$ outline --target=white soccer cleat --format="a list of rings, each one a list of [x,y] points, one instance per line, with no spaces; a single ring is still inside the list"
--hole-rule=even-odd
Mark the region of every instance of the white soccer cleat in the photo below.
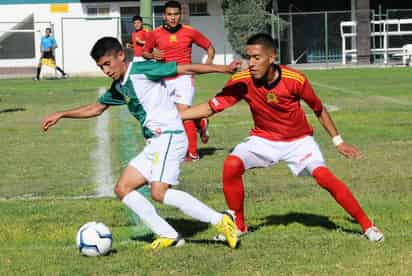
[[[373,242],[383,242],[384,240],[384,236],[382,232],[375,226],[371,226],[373,227],[370,227],[365,231],[363,235],[369,240]]]

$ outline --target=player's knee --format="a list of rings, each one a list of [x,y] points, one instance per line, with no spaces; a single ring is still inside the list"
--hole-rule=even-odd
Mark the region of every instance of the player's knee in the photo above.
[[[119,199],[123,199],[123,197],[124,197],[134,189],[131,189],[129,188],[125,185],[120,184],[122,183],[118,183],[115,187],[114,191],[116,195]]]
[[[164,197],[166,192],[168,188],[168,186],[167,184],[159,183],[152,183],[151,188],[151,195],[152,199],[160,203],[163,203]]]
[[[225,160],[224,162],[223,171],[223,181],[228,178],[239,177],[244,173],[245,169],[243,162],[238,156],[233,155],[229,155]]]

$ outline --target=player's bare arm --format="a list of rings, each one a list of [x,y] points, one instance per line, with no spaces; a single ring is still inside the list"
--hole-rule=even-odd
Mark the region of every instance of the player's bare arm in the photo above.
[[[182,119],[183,120],[190,120],[195,119],[206,118],[211,116],[215,113],[209,105],[208,103],[204,103],[200,104],[179,112]]]
[[[136,35],[135,43],[136,42],[138,44],[143,46],[146,42],[147,41],[142,40]]]
[[[338,151],[343,155],[348,158],[358,159],[362,158],[362,154],[359,149],[351,145],[344,142],[342,138],[341,138],[333,121],[328,111],[324,108],[323,109],[321,113],[318,117],[319,121],[324,128],[327,132],[333,139],[333,141]]]
[[[42,128],[45,132],[52,126],[56,124],[62,118],[70,118],[81,119],[94,117],[98,116],[104,112],[109,106],[98,103],[95,103],[79,107],[69,110],[54,113],[45,117],[42,121]]]
[[[207,54],[208,56],[206,61],[205,64],[213,64],[213,62],[215,55],[215,49],[211,44],[207,50]]]
[[[164,59],[164,52],[158,49],[154,48],[152,52],[151,53],[146,51],[143,52],[142,56],[147,59],[154,59],[160,61]]]
[[[196,74],[217,73],[233,73],[237,71],[240,67],[242,63],[238,60],[236,60],[234,61],[228,65],[224,65],[204,64],[189,64],[177,65],[177,73],[180,74],[185,74],[192,75]]]

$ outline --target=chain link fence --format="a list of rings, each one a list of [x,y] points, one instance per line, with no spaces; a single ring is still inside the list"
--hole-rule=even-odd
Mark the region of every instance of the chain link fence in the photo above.
[[[278,61],[284,64],[339,64],[343,62],[357,64],[356,54],[359,37],[356,37],[356,22],[343,37],[342,24],[349,24],[357,15],[350,11],[333,11],[328,12],[287,13],[273,14],[267,13],[261,18],[247,14],[227,16],[190,16],[188,23],[200,31],[210,39],[216,49],[215,63],[227,64],[237,57],[241,56],[248,37],[258,32],[270,33],[277,41]],[[384,13],[378,14],[371,10],[370,15],[369,50],[371,63],[382,64],[405,64],[406,48],[412,45],[412,10],[388,10]],[[12,59],[34,58],[44,27],[53,27],[51,22],[34,22],[32,15],[21,22],[0,22],[0,63]],[[65,19],[57,29],[58,44],[63,46],[61,51],[75,53],[86,47],[81,47],[82,39],[77,39],[75,44],[69,43],[80,28],[84,30],[89,30],[93,33],[114,33],[124,44],[130,41],[130,35],[133,30],[132,15],[116,18],[77,18],[81,25],[76,25],[76,30],[70,30],[75,24],[73,19]],[[193,62],[200,62],[204,61],[206,54],[204,50],[194,47],[193,52]],[[155,28],[161,25],[163,21],[161,16],[150,18],[145,18],[145,23],[150,22],[148,27]],[[62,62],[66,64],[70,59],[68,54],[61,53]],[[97,32],[92,30],[106,30],[110,28],[110,32]],[[92,42],[87,40],[88,45]]]

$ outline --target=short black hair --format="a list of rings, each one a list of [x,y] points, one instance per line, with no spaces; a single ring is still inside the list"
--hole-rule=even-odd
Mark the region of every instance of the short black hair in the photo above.
[[[263,33],[260,33],[253,35],[248,39],[246,44],[249,45],[261,45],[265,48],[272,49],[276,52],[276,42],[269,34]]]
[[[50,32],[51,34],[52,30],[50,27],[49,27],[48,27],[44,30]]]
[[[113,37],[103,37],[96,42],[92,48],[91,52],[90,53],[91,57],[97,62],[100,58],[106,55],[115,54],[120,53],[118,52],[123,51],[123,47],[117,39]]]
[[[135,15],[134,17],[133,15],[132,22],[139,20],[138,21],[144,22],[143,21],[143,20],[141,16],[137,15]]]
[[[177,1],[169,1],[165,3],[164,8],[164,12],[166,9],[167,8],[178,8],[180,12],[181,8],[181,4]]]

